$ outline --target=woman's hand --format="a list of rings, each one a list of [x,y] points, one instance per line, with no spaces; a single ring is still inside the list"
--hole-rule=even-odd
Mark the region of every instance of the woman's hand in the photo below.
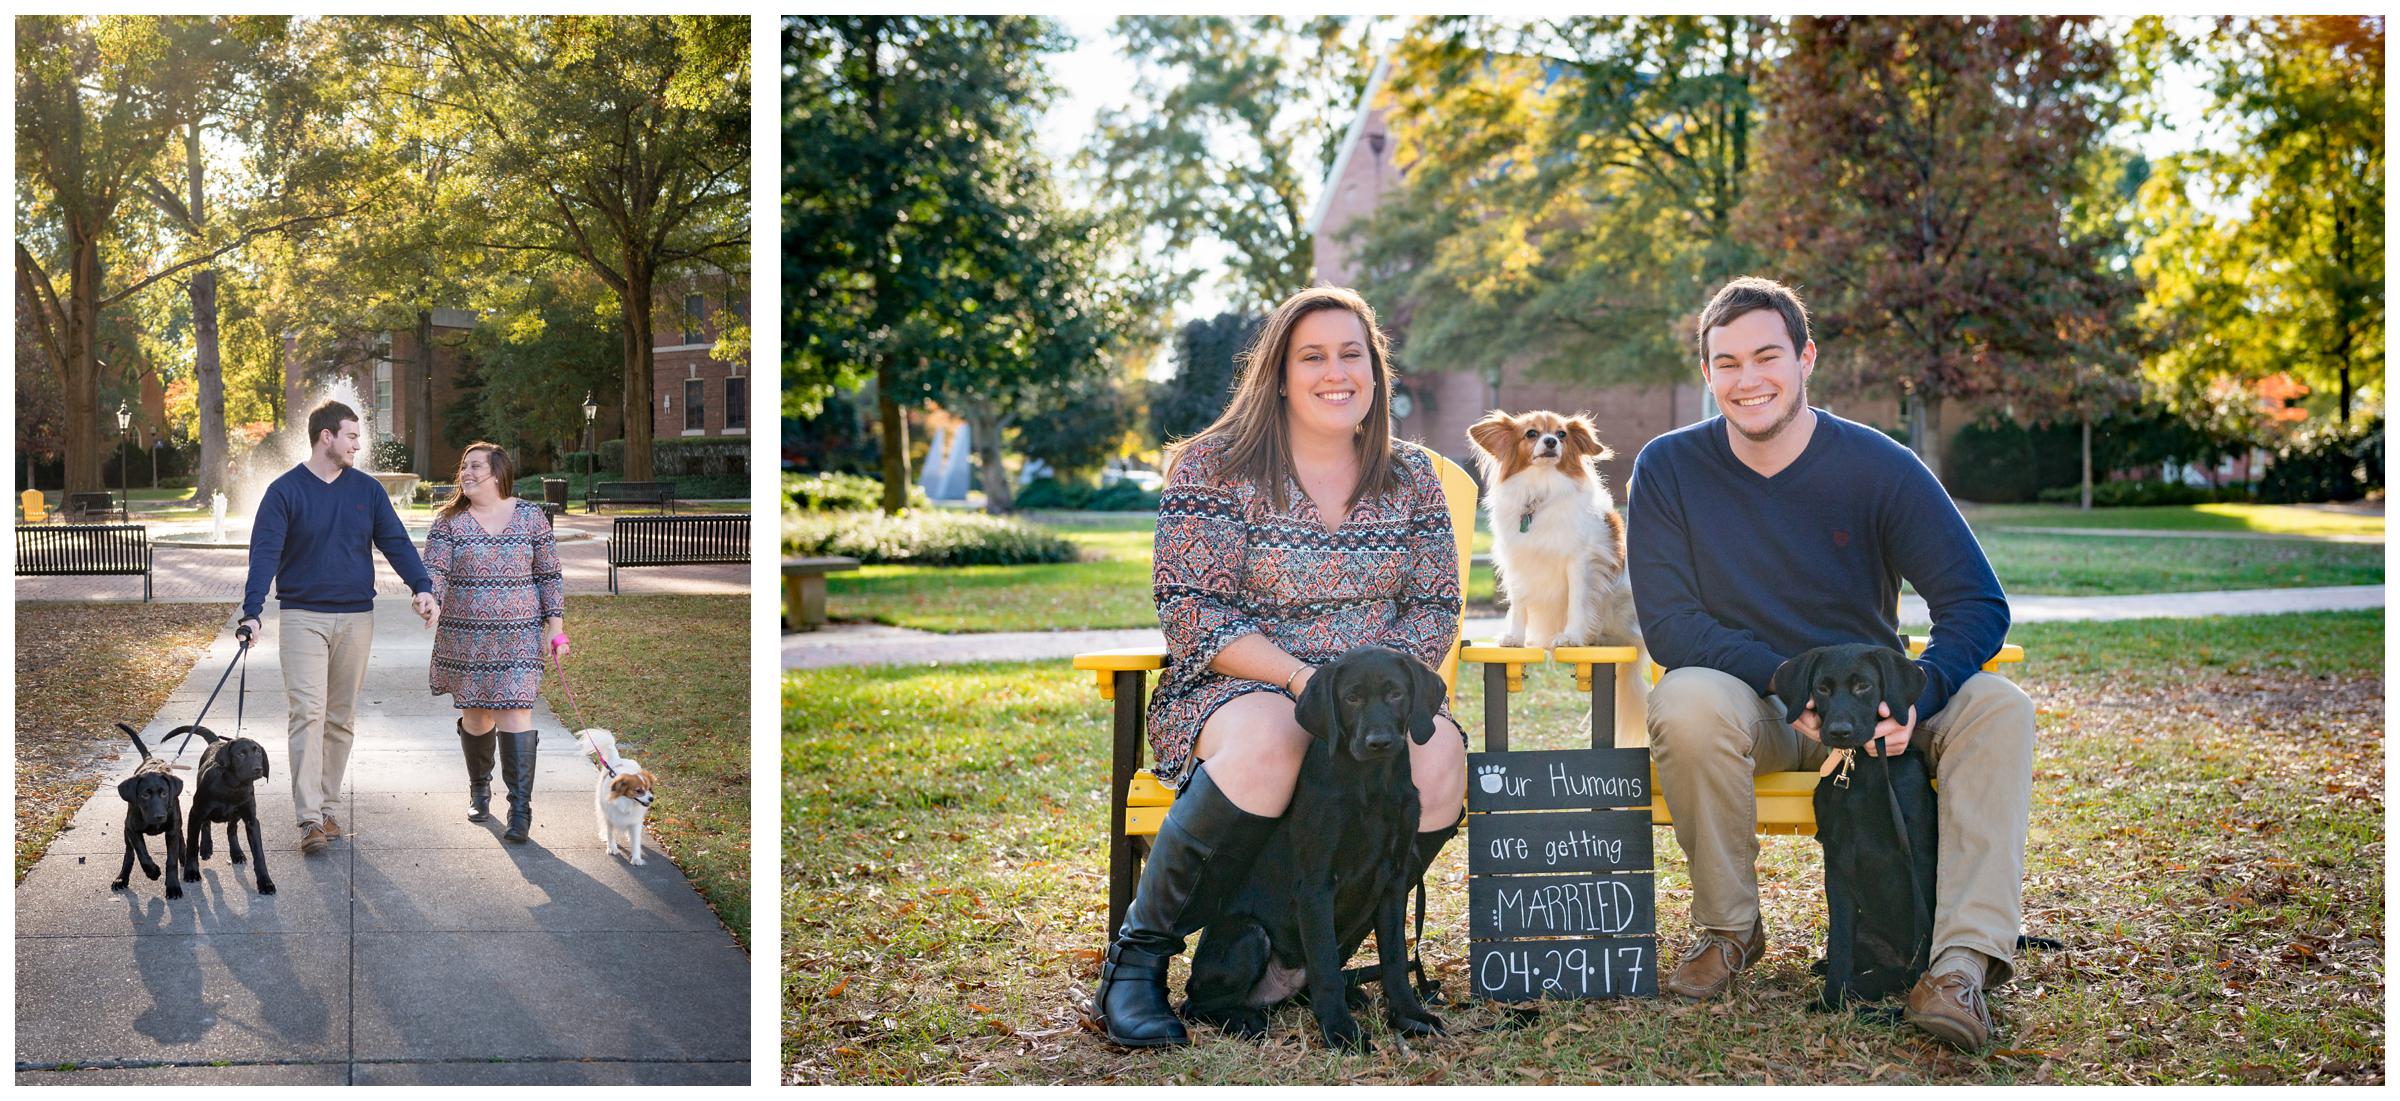
[[[563,628],[563,619],[553,616],[545,621],[543,632],[549,647],[558,660],[562,661],[569,655],[570,647]]]

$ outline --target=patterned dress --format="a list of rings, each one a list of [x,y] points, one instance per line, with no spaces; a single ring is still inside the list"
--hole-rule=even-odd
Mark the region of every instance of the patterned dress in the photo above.
[[[1320,665],[1357,646],[1380,643],[1438,668],[1457,636],[1462,605],[1454,533],[1440,481],[1425,453],[1411,446],[1395,446],[1396,488],[1359,500],[1339,528],[1328,534],[1315,504],[1287,473],[1288,513],[1276,514],[1264,490],[1218,474],[1222,451],[1214,440],[1192,444],[1161,496],[1154,548],[1154,597],[1172,660],[1149,703],[1147,723],[1157,778],[1179,789],[1188,782],[1191,751],[1209,717],[1226,702],[1253,691],[1286,694],[1280,685],[1219,674],[1208,667],[1222,649],[1245,635],[1260,633],[1300,660]]]
[[[441,607],[429,676],[433,695],[452,694],[455,707],[510,710],[534,707],[544,663],[543,621],[563,615],[563,574],[549,520],[538,505],[519,499],[500,534],[489,534],[466,509],[437,519],[430,530],[424,559],[432,580],[432,592]]]

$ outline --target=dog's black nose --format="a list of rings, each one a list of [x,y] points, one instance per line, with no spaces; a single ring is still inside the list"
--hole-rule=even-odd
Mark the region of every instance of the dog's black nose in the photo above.
[[[1829,739],[1850,739],[1855,733],[1855,726],[1849,723],[1827,723],[1822,730],[1822,734]]]

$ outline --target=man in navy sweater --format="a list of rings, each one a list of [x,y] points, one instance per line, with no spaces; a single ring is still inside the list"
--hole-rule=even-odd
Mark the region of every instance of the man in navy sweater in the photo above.
[[[1648,699],[1648,727],[1662,794],[1690,863],[1697,942],[1662,987],[1692,999],[1719,996],[1766,947],[1757,890],[1754,774],[1817,768],[1826,758],[1813,712],[1787,725],[1770,680],[1781,662],[1807,648],[1846,642],[1899,646],[1896,605],[1903,577],[1926,599],[1934,626],[1921,659],[1928,687],[1906,714],[1885,714],[1874,733],[1896,754],[1916,740],[1938,780],[1940,845],[1931,969],[1909,996],[1905,1019],[1956,1047],[1978,1051],[1991,1041],[1992,1023],[1982,992],[2012,977],[2029,817],[2034,706],[2014,683],[1979,670],[2002,646],[2010,619],[2006,598],[1976,539],[1933,474],[1908,450],[1876,430],[1807,406],[1805,384],[1817,357],[1803,304],[1787,287],[1747,276],[1722,287],[1697,322],[1703,376],[1725,414],[1653,439],[1637,459],[1629,493],[1628,562],[1645,642],[1666,673]]]
[[[380,483],[353,467],[362,440],[358,413],[341,403],[328,400],[309,415],[310,457],[269,484],[253,519],[242,624],[256,635],[270,580],[279,599],[279,658],[286,686],[290,774],[304,854],[314,855],[342,833],[336,816],[354,733],[354,713],[372,642],[375,577],[369,546],[378,547],[413,593],[413,608],[430,627],[439,616],[426,569]]]

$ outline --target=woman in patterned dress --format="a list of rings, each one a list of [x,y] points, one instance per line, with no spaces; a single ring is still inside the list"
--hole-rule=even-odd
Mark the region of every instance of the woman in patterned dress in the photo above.
[[[467,447],[459,466],[457,495],[440,510],[431,529],[424,557],[441,610],[429,674],[432,694],[450,695],[461,714],[456,724],[470,782],[470,821],[487,821],[495,742],[509,802],[507,842],[528,841],[538,736],[532,721],[547,645],[563,660],[568,652],[563,627],[563,576],[549,520],[538,505],[513,497],[513,461],[499,445],[480,441]]]
[[[1189,1042],[1167,1000],[1165,971],[1188,935],[1206,926],[1239,883],[1291,799],[1310,736],[1295,720],[1295,703],[1319,665],[1367,643],[1393,647],[1437,669],[1457,637],[1461,604],[1456,547],[1445,497],[1426,453],[1391,438],[1389,349],[1367,303],[1347,289],[1318,285],[1282,302],[1246,355],[1247,370],[1218,421],[1174,449],[1159,509],[1154,558],[1154,594],[1172,660],[1149,705],[1148,723],[1157,777],[1181,791],[1153,844],[1132,904],[1105,962],[1093,1009],[1111,1041],[1135,1048]],[[1421,805],[1417,854],[1427,865],[1458,828],[1465,787],[1465,740],[1443,703],[1434,739],[1409,748]]]

